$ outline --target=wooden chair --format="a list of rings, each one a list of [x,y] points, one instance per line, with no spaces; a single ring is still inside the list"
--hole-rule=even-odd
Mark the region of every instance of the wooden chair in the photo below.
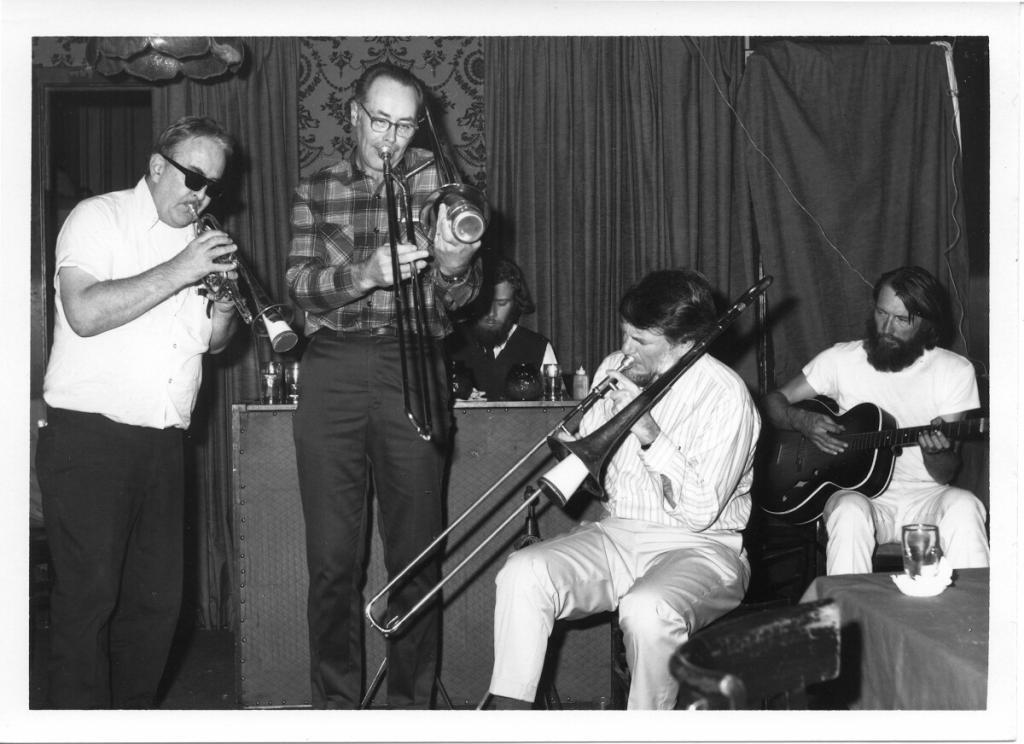
[[[840,620],[838,607],[830,599],[749,614],[712,625],[698,633],[679,647],[670,660],[670,668],[680,687],[676,709],[755,709],[769,707],[801,708],[807,706],[806,686],[837,678],[840,665]]]

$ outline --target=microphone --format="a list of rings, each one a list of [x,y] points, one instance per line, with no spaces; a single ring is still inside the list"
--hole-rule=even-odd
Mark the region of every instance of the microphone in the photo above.
[[[525,523],[525,532],[515,542],[513,546],[513,551],[519,550],[530,545],[541,541],[535,510],[535,502],[537,489],[532,486],[527,486],[524,495],[524,500],[529,501]]]

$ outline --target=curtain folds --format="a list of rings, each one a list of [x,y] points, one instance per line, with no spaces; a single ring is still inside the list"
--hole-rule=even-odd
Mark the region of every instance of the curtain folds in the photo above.
[[[748,141],[740,143],[747,178],[740,182],[749,189],[765,271],[776,278],[769,295],[776,375],[780,384],[796,374],[811,356],[834,342],[862,337],[871,298],[871,286],[881,273],[901,265],[916,264],[930,270],[951,291],[954,317],[960,322],[967,302],[968,272],[962,172],[945,58],[941,46],[872,44],[819,46],[779,41],[750,56],[739,97],[739,111],[758,150]],[[964,353],[964,336],[953,339],[952,348]]]
[[[665,37],[487,37],[484,46],[487,82],[485,93],[488,193],[497,218],[485,239],[486,250],[500,252],[521,265],[538,306],[537,316],[523,320],[550,338],[565,369],[583,363],[589,371],[619,343],[617,303],[626,288],[652,269],[685,266],[701,269],[724,296],[736,295],[752,283],[756,262],[749,251],[752,240],[739,241],[733,181],[740,172],[734,158],[734,123],[730,112],[743,67],[742,39]]]
[[[219,121],[238,140],[240,151],[234,170],[238,174],[233,203],[211,205],[273,302],[285,302],[284,265],[290,238],[289,209],[298,174],[298,105],[299,55],[297,38],[254,37],[245,39],[249,59],[242,74],[212,83],[185,80],[155,89],[153,104],[154,127],[157,133],[182,115],[207,115]],[[197,581],[192,598],[198,621],[205,627],[230,627],[232,619],[233,554],[230,480],[231,464],[231,404],[258,399],[258,365],[273,357],[266,336],[254,337],[242,324],[227,351],[204,359],[204,381],[189,435],[192,471],[189,475],[192,515],[186,522],[195,529],[187,537],[186,555],[195,556]]]
[[[725,37],[486,37],[484,103],[487,189],[494,217],[484,240],[485,250],[509,257],[521,265],[539,309],[520,321],[549,337],[566,372],[582,363],[590,373],[605,355],[619,346],[618,302],[626,288],[652,269],[687,266],[702,270],[718,292],[721,309],[756,281],[759,263],[776,279],[768,293],[773,354],[765,362],[775,375],[758,368],[759,328],[749,311],[711,349],[753,387],[785,380],[825,345],[861,335],[872,281],[883,271],[907,262],[924,265],[961,296],[968,290],[961,173],[943,52],[938,47],[871,45],[827,46],[774,43],[745,61],[743,40]],[[244,75],[209,84],[187,80],[155,89],[154,126],[158,131],[182,114],[207,114],[223,122],[244,149],[237,201],[219,214],[273,300],[286,300],[283,271],[290,235],[288,211],[297,176],[300,51],[298,38],[246,38],[250,61]],[[224,354],[206,359],[206,376],[192,429],[194,515],[187,554],[196,556],[194,603],[201,625],[230,627],[232,611],[230,406],[257,397],[257,364],[272,358],[268,342],[242,332]]]

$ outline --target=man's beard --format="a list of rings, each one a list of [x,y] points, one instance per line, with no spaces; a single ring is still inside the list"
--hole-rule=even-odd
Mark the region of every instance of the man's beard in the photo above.
[[[657,372],[649,371],[640,372],[634,371],[631,367],[622,372],[624,376],[640,388],[643,389],[650,385],[659,375]]]
[[[491,349],[506,342],[514,322],[510,317],[504,323],[499,326],[494,326],[478,322],[471,325],[470,330],[471,335],[475,341],[485,349]]]
[[[880,336],[873,318],[869,318],[864,346],[867,354],[867,358],[872,367],[882,372],[896,372],[908,367],[922,355],[925,349],[925,341],[919,331],[909,341],[903,341],[890,335]]]

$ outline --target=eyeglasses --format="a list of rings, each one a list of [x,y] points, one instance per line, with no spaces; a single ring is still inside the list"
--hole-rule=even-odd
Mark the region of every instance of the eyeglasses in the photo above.
[[[397,135],[406,138],[410,137],[418,130],[418,123],[404,122],[393,122],[389,119],[371,114],[361,102],[357,101],[358,105],[366,114],[369,119],[371,130],[378,133],[386,133],[394,126]]]
[[[215,199],[222,195],[224,191],[224,186],[220,181],[209,178],[196,170],[183,166],[167,155],[161,152],[162,157],[183,174],[186,187],[192,191],[199,191],[206,187],[206,193],[211,199]]]

